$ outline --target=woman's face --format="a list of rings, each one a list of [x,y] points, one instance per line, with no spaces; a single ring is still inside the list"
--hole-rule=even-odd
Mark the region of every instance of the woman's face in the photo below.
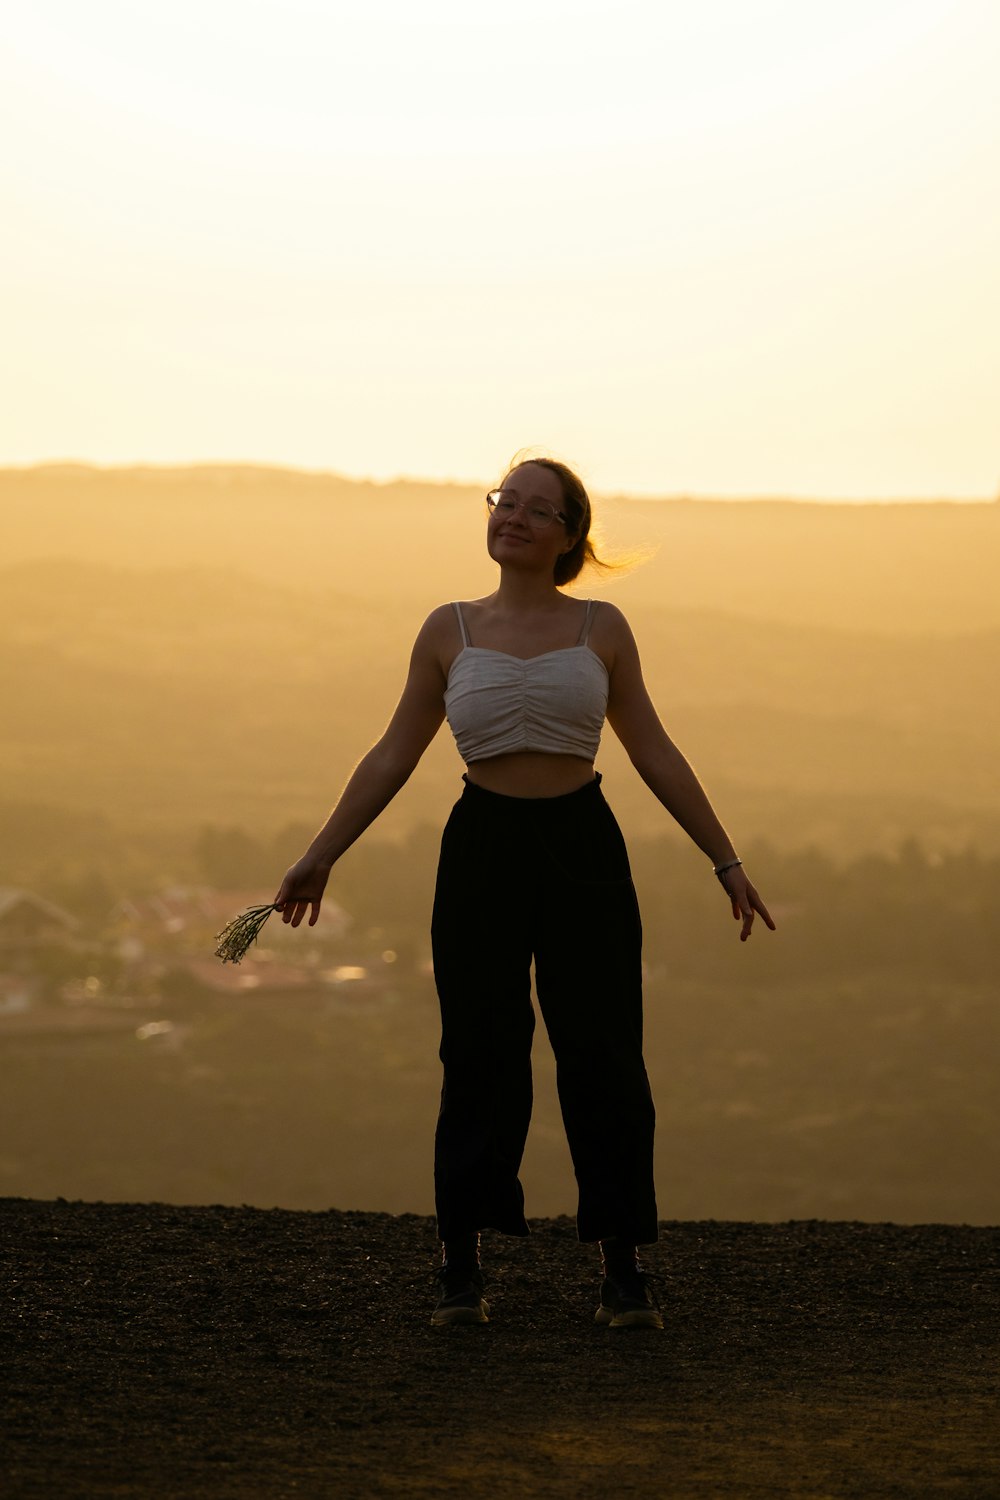
[[[559,556],[571,549],[574,539],[562,521],[554,519],[541,530],[529,523],[527,503],[519,503],[513,514],[496,512],[489,517],[487,540],[489,556],[501,565],[552,574]],[[528,461],[509,473],[500,486],[506,494],[522,502],[535,502],[548,505],[556,512],[562,512],[564,502],[561,483],[556,473]]]

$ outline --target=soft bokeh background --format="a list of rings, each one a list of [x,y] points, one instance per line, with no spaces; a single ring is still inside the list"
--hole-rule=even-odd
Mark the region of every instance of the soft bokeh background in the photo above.
[[[845,1218],[997,1222],[1000,1142],[995,894],[1000,878],[1000,618],[996,419],[1000,12],[979,3],[764,4],[471,6],[57,3],[40,0],[12,23],[0,71],[4,221],[0,382],[0,1194],[430,1211],[430,1147],[439,1083],[428,927],[436,841],[462,769],[444,732],[375,830],[338,865],[321,925],[312,933],[267,929],[254,959],[233,971],[210,957],[215,931],[248,901],[267,900],[392,710],[415,629],[433,604],[490,590],[481,494],[514,450],[536,442],[577,464],[597,494],[608,547],[646,549],[650,560],[617,582],[583,581],[627,609],[664,722],[695,763],[781,925],[742,946],[702,856],[676,832],[607,734],[599,764],[629,840],[646,926],[649,1067],[660,1112],[660,1210],[671,1218]],[[537,1113],[524,1171],[531,1213],[573,1211],[574,1199],[547,1048],[539,1037]]]

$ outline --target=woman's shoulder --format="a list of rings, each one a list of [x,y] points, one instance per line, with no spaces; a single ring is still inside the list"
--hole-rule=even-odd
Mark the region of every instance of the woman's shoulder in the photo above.
[[[442,603],[431,610],[424,623],[454,621],[457,611],[475,613],[490,602],[491,596],[474,599],[458,599]]]
[[[626,616],[620,608],[606,600],[593,602],[592,621],[588,641],[592,649],[603,661],[610,676],[622,662],[635,659],[637,650],[634,636]]]
[[[440,604],[430,611],[420,627],[415,644],[415,651],[432,653],[445,671],[456,651],[462,645],[463,618],[458,611],[465,605],[455,601]]]
[[[461,606],[461,601],[452,601],[439,604],[433,608],[427,616],[424,622],[424,627],[439,625],[450,620],[454,621],[457,609]]]
[[[631,637],[632,632],[627,617],[619,607],[607,600],[589,600],[592,608],[593,628],[598,629],[610,638]]]

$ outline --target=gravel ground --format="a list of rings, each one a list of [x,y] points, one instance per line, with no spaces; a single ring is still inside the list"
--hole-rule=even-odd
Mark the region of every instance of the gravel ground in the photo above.
[[[483,1236],[490,1324],[457,1330],[430,1328],[436,1246],[433,1221],[418,1216],[2,1200],[3,1496],[21,1497],[250,1497],[574,1497],[914,1497],[1000,1497],[1000,1231],[986,1228],[835,1223],[667,1223],[645,1263],[660,1274],[666,1331],[616,1331],[593,1324],[599,1282],[593,1247],[578,1245],[571,1219],[535,1220],[527,1242]]]

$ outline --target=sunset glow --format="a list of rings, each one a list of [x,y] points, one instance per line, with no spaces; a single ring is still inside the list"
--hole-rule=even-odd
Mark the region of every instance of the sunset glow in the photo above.
[[[710,0],[701,7],[515,0],[501,9],[436,0],[415,9],[396,0],[325,4],[309,0],[152,4],[42,0],[19,11],[0,70],[5,226],[0,465],[76,459],[107,463],[231,460],[277,463],[376,477],[487,479],[514,449],[538,443],[571,459],[596,489],[663,494],[991,498],[998,490],[1000,171],[1000,11],[986,0],[847,0],[839,6]]]

